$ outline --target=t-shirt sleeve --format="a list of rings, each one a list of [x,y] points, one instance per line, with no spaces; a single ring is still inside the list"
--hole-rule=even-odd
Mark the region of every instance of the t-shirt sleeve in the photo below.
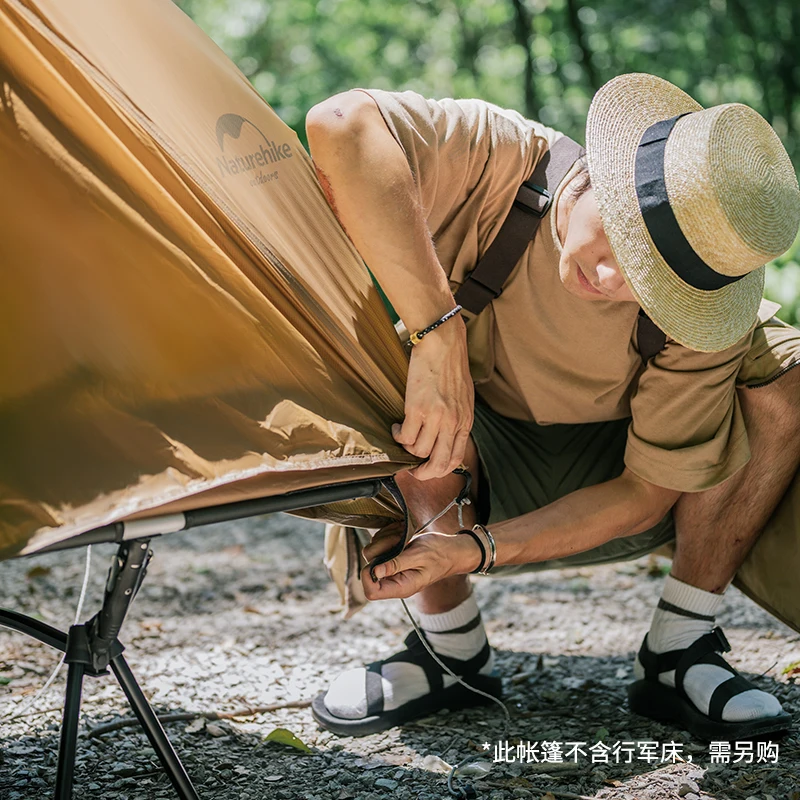
[[[480,100],[432,100],[410,91],[398,93],[372,89],[361,89],[375,101],[389,130],[404,152],[416,184],[418,196],[444,268],[453,279],[461,281],[459,261],[474,267],[474,256],[485,250],[508,212],[521,182],[529,177],[540,157],[561,134],[511,111]],[[462,260],[458,256],[468,251],[470,255]]]
[[[690,350],[672,341],[652,359],[643,372],[631,402],[632,421],[629,430],[625,456],[625,465],[640,477],[657,485],[685,492],[704,491],[723,482],[747,463],[750,453],[742,412],[736,390],[736,378],[744,356],[750,347],[752,331],[731,347],[718,353],[704,353]]]

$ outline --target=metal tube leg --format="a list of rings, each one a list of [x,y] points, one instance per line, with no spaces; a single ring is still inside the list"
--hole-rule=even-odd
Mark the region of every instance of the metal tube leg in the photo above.
[[[111,660],[110,665],[131,706],[167,773],[178,796],[183,800],[200,800],[181,762],[166,735],[161,724],[134,677],[123,655],[119,654]]]
[[[83,664],[79,663],[69,663],[64,711],[63,715],[54,799],[59,800],[71,800],[72,794],[75,756],[76,751],[83,678],[85,669]]]

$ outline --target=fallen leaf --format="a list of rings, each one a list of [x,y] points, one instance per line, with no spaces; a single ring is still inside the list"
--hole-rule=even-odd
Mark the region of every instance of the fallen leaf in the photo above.
[[[782,674],[792,678],[796,677],[800,677],[800,661],[796,661],[791,663],[786,667],[782,670]]]
[[[492,768],[492,763],[485,761],[474,761],[457,770],[457,775],[460,777],[469,777],[479,779],[488,775]]]
[[[594,733],[593,738],[593,742],[598,742],[603,740],[609,736],[609,731],[605,727],[601,727]]]
[[[194,720],[187,725],[184,729],[186,733],[192,734],[201,732],[206,726],[206,718],[201,717]]]
[[[385,764],[393,766],[399,766],[411,763],[413,759],[410,755],[403,753],[395,754],[397,753],[387,753],[382,755],[382,760]]]
[[[422,768],[429,771],[444,774],[446,774],[450,772],[452,768],[449,764],[439,757],[434,755],[427,755],[422,762]]]
[[[208,723],[205,727],[206,732],[213,737],[218,738],[227,735],[228,732],[222,727],[214,723]]]
[[[27,579],[31,579],[40,578],[49,575],[51,571],[51,567],[39,566],[34,566],[27,571],[26,574]]]
[[[276,728],[265,737],[264,741],[273,742],[289,746],[298,750],[309,753],[313,751],[294,734],[290,731],[284,728]]]

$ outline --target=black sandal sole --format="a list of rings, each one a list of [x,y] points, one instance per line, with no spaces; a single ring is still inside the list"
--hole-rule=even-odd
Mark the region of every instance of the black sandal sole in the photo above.
[[[352,720],[336,717],[329,712],[324,702],[325,692],[318,694],[312,702],[311,708],[313,717],[321,727],[341,736],[358,737],[378,733],[386,730],[435,713],[443,709],[455,710],[486,705],[492,702],[489,698],[477,694],[457,683],[435,694],[428,694],[407,703],[396,709],[371,716]],[[471,686],[490,695],[498,700],[502,698],[502,686],[500,677],[481,675],[474,675],[463,679]]]
[[[790,729],[793,721],[790,714],[783,712],[779,716],[744,722],[717,722],[704,715],[689,702],[680,696],[675,689],[660,683],[648,680],[638,680],[627,687],[629,709],[633,712],[656,721],[674,723],[702,739],[708,741],[726,741],[749,740],[786,732]]]

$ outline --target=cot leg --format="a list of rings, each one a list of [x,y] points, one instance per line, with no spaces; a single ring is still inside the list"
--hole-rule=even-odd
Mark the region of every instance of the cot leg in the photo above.
[[[69,663],[65,702],[62,723],[54,800],[72,800],[73,777],[76,752],[82,689],[85,667],[83,663]]]
[[[200,800],[186,771],[167,737],[161,724],[133,675],[122,653],[111,659],[110,665],[132,708],[165,770],[180,800]]]

